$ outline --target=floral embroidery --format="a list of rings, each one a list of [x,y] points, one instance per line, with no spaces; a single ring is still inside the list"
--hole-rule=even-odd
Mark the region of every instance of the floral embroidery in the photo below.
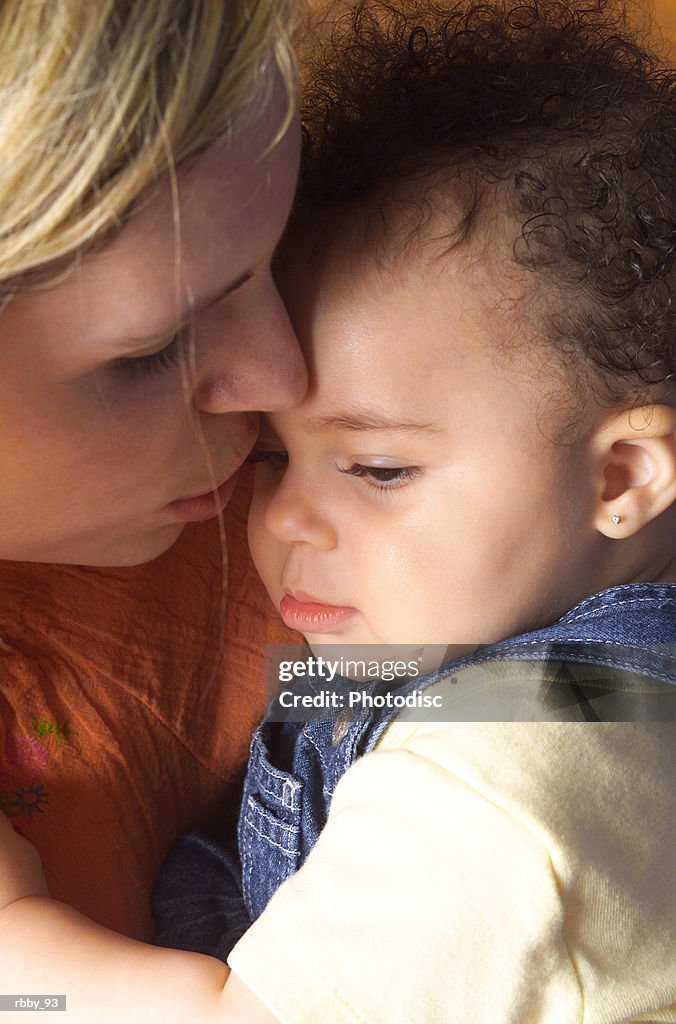
[[[47,774],[48,762],[54,751],[44,742],[54,738],[58,747],[77,733],[69,718],[60,722],[34,717],[31,721],[35,736],[7,737],[5,765],[0,766],[0,810],[13,820],[14,827],[19,831],[35,822],[49,808],[50,794],[43,780]]]
[[[33,729],[40,737],[47,736],[55,736],[57,741],[57,745],[60,746],[62,737],[67,739],[78,733],[70,726],[70,719],[66,719],[61,725],[57,722],[49,722],[44,719],[37,720],[33,717],[32,722]]]
[[[26,813],[32,819],[34,813],[42,813],[49,803],[49,794],[42,783],[33,783],[18,790],[14,791],[16,812],[16,816]]]
[[[39,776],[45,775],[48,757],[48,750],[35,737],[21,737],[17,738],[11,737],[7,745],[7,759],[10,764],[23,771],[28,771]]]

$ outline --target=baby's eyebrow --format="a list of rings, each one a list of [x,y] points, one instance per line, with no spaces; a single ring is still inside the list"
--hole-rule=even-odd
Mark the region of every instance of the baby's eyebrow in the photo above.
[[[378,413],[362,411],[351,411],[341,412],[326,416],[313,416],[307,422],[307,426],[310,430],[317,431],[328,429],[338,429],[356,431],[420,432],[442,434],[442,429],[435,426],[431,423],[420,423],[390,418]]]

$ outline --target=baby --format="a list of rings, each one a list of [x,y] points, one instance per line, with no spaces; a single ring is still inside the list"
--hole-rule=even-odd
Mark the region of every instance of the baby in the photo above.
[[[463,678],[482,689],[548,693],[542,722],[425,720],[396,713],[337,713],[300,723],[265,720],[253,740],[235,849],[222,850],[204,834],[186,838],[173,853],[155,896],[163,942],[228,957],[230,968],[197,953],[150,948],[110,935],[49,899],[23,840],[0,861],[0,928],[19,976],[14,991],[66,992],[70,1021],[423,1022],[676,1022],[676,981],[669,834],[673,818],[672,683],[676,682],[676,356],[671,296],[676,276],[675,106],[673,80],[621,33],[606,4],[499,3],[398,12],[386,4],[362,3],[311,69],[306,150],[297,212],[278,260],[278,275],[310,368],[311,386],[302,405],[263,424],[250,526],[252,556],[279,614],[320,653],[322,645],[451,646],[439,669],[398,683],[401,695],[431,691],[461,708]],[[593,694],[606,691],[659,696],[659,721],[598,722]]]

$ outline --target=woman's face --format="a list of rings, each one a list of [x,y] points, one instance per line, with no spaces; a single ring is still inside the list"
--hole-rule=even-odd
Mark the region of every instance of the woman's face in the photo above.
[[[306,372],[297,342],[270,274],[270,259],[288,216],[298,170],[299,132],[295,121],[278,144],[265,152],[278,131],[287,98],[280,85],[264,108],[251,114],[229,140],[216,143],[177,177],[178,208],[168,180],[105,248],[86,258],[72,274],[53,288],[18,296],[0,313],[0,559],[107,565],[131,565],[155,558],[174,543],[187,522],[214,516],[231,495],[232,477],[257,437],[258,418],[251,410],[282,410],[300,401],[306,386]],[[186,324],[183,340],[172,343],[177,324]]]

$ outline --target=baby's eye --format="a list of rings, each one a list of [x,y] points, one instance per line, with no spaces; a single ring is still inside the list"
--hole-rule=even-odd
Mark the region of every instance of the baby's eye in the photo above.
[[[273,468],[285,468],[288,464],[288,453],[283,449],[276,449],[254,448],[245,461],[250,464],[268,463]]]
[[[392,490],[404,486],[421,473],[420,468],[415,466],[388,467],[380,466],[370,466],[358,463],[354,463],[346,468],[337,467],[344,474],[361,478],[370,486],[381,491]]]

